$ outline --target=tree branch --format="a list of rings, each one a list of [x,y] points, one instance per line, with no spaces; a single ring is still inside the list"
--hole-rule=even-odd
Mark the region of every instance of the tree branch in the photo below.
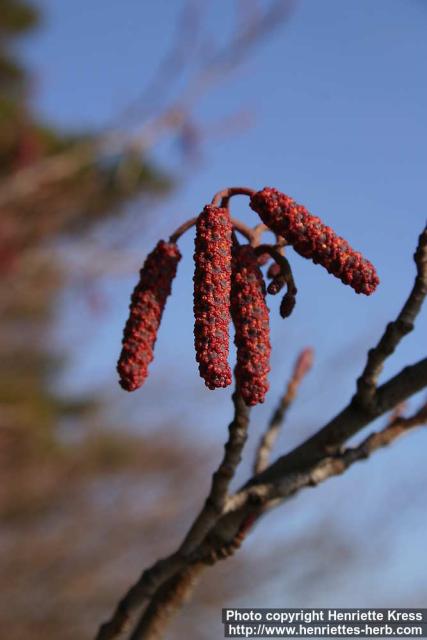
[[[357,446],[353,448],[347,448],[333,456],[326,457],[299,478],[292,491],[293,493],[305,486],[316,486],[330,477],[341,474],[356,462],[366,459],[379,449],[389,445],[400,436],[421,425],[427,423],[427,402],[412,416],[407,418],[400,416],[395,417],[382,431],[371,434]],[[271,493],[268,500],[287,497],[290,495],[290,486],[285,483],[281,486],[279,482]]]
[[[275,463],[271,465],[263,472],[249,481],[246,486],[252,485],[273,483],[299,470],[308,468],[314,465],[327,455],[336,453],[343,443],[374,420],[393,408],[400,403],[427,386],[427,357],[417,363],[407,367],[377,389],[375,406],[369,410],[362,408],[352,401],[336,416],[321,429],[289,453],[280,457]]]

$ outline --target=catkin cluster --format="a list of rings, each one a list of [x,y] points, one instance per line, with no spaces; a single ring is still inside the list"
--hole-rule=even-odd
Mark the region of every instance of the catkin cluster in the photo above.
[[[379,281],[373,265],[323,222],[285,194],[271,188],[256,192],[244,187],[227,189],[216,194],[212,205],[206,205],[198,217],[185,222],[171,236],[169,242],[160,241],[147,258],[140,272],[140,279],[132,294],[129,317],[125,326],[121,352],[117,367],[121,386],[128,391],[133,391],[143,384],[147,376],[161,319],[181,255],[176,243],[181,235],[196,224],[194,259],[194,343],[199,372],[209,390],[231,385],[232,374],[229,362],[229,327],[232,319],[235,329],[235,342],[237,353],[235,372],[236,389],[248,406],[263,402],[269,386],[268,379],[271,352],[268,308],[266,304],[266,293],[275,295],[287,287],[280,305],[280,315],[285,318],[291,314],[295,305],[297,290],[285,250],[287,244],[291,244],[299,254],[320,264],[358,293],[372,294]],[[257,225],[252,229],[231,218],[228,207],[229,198],[237,194],[249,196],[251,208],[258,213],[264,225]],[[277,236],[274,244],[262,244],[260,240],[265,225]],[[267,289],[260,269],[265,266],[269,283]],[[244,244],[239,244],[235,232],[242,234],[248,241]]]
[[[161,240],[147,258],[140,272],[140,277],[131,297],[130,314],[125,326],[121,352],[117,367],[120,378],[120,384],[126,391],[132,391],[140,387],[144,382],[148,373],[148,366],[153,358],[153,350],[166,301],[171,291],[171,287],[181,255],[176,244]]]
[[[264,223],[276,234],[285,238],[299,254],[320,264],[345,284],[349,285],[358,293],[369,295],[377,288],[379,280],[373,265],[358,252],[352,249],[346,240],[337,235],[331,228],[327,226],[317,217],[310,214],[304,206],[298,204],[291,198],[275,189],[267,187],[251,196],[250,207],[258,213]]]
[[[194,333],[196,356],[201,376],[210,390],[231,385],[232,375],[228,362],[229,344],[231,265],[232,225],[228,209],[207,205],[197,219],[194,258],[195,263],[194,284],[194,312],[195,320]]]

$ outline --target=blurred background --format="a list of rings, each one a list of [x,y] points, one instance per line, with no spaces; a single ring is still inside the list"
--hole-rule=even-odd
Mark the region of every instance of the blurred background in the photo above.
[[[232,410],[229,390],[209,392],[199,379],[193,353],[192,322],[192,232],[179,241],[184,256],[167,306],[147,384],[132,395],[119,389],[115,368],[131,292],[146,254],[182,221],[197,214],[217,190],[234,185],[275,186],[300,201],[373,261],[382,282],[373,298],[363,298],[293,252],[290,256],[299,292],[295,312],[284,322],[278,315],[279,300],[270,297],[273,353],[270,391],[266,403],[253,411],[249,445],[235,486],[249,475],[255,446],[300,351],[305,346],[315,347],[315,364],[292,409],[276,453],[284,453],[316,430],[348,402],[368,351],[405,300],[415,276],[412,255],[425,218],[427,84],[425,80],[427,4],[419,0],[280,0],[119,2],[100,0],[0,0],[0,592],[0,626],[8,640],[89,638],[142,568],[175,548],[201,504],[220,456]],[[193,600],[178,617],[166,637],[221,638],[220,606],[367,606],[422,607],[427,601],[425,536],[426,431],[420,430],[345,474],[301,495],[262,520],[236,556],[206,572]],[[426,309],[416,328],[385,366],[384,380],[425,352]],[[253,225],[256,221],[244,198],[236,198],[232,214]]]

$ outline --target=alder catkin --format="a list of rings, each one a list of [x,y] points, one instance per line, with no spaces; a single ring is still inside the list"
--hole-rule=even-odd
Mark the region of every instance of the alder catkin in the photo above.
[[[148,255],[140,272],[140,277],[131,297],[130,314],[125,327],[122,343],[123,347],[116,367],[120,377],[120,384],[126,391],[132,391],[140,387],[148,376],[148,366],[153,358],[153,350],[166,301],[171,291],[171,287],[181,255],[176,243],[160,240],[152,252]]]
[[[232,375],[228,362],[229,344],[231,264],[232,225],[228,209],[207,204],[197,220],[194,259],[195,263],[194,286],[194,313],[195,319],[194,332],[196,356],[201,376],[210,390],[231,385]]]
[[[304,206],[298,204],[291,198],[275,189],[266,187],[252,196],[250,205],[252,209],[258,213],[264,223],[278,235],[283,236],[294,248],[299,254],[320,264],[345,284],[349,285],[358,293],[369,295],[375,290],[379,282],[374,266],[358,252],[352,249],[346,240],[336,234],[331,228],[327,226],[317,217],[310,214]]]
[[[247,405],[251,406],[263,402],[269,387],[267,376],[270,369],[269,311],[265,302],[265,285],[255,252],[250,245],[235,245],[233,247],[233,264],[231,298],[231,309],[233,321],[235,328],[235,342],[237,349],[237,362],[235,372],[237,389]]]

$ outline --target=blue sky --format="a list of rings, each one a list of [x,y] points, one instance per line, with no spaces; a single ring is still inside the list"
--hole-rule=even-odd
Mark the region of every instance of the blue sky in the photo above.
[[[414,275],[413,252],[426,216],[427,132],[427,84],[425,79],[427,4],[417,0],[299,0],[289,21],[271,36],[237,73],[204,97],[196,111],[197,120],[209,120],[247,108],[256,114],[254,126],[242,134],[211,140],[203,150],[203,159],[169,199],[156,208],[152,229],[141,233],[132,243],[144,257],[159,236],[169,235],[181,211],[186,218],[197,213],[217,189],[240,183],[253,187],[274,186],[294,196],[376,264],[382,283],[371,298],[359,296],[312,263],[290,253],[299,291],[295,312],[287,322],[278,318],[278,301],[271,298],[273,359],[272,388],[267,406],[254,410],[256,429],[266,418],[300,348],[308,344],[316,348],[316,366],[304,388],[280,445],[290,447],[340,409],[350,396],[368,350],[379,337],[386,322],[396,316],[412,285]],[[37,2],[46,14],[43,26],[32,38],[23,42],[20,50],[35,72],[34,103],[41,114],[67,128],[102,127],[146,85],[172,36],[181,2],[171,0],[152,3],[75,0],[71,2],[47,0]],[[118,410],[139,415],[139,430],[172,420],[211,439],[219,453],[230,409],[228,391],[207,392],[198,378],[192,350],[192,238],[182,239],[184,258],[165,316],[149,381],[141,392],[126,397],[116,390]],[[120,278],[107,278],[101,283],[109,304],[102,323],[94,320],[74,295],[64,296],[59,335],[70,348],[71,364],[63,381],[64,389],[77,393],[91,387],[99,390],[115,388],[115,362],[135,274]],[[417,433],[396,453],[380,454],[368,470],[354,472],[359,492],[368,492],[381,489],[384,475],[397,468],[402,480],[412,486],[412,464],[423,464],[419,449],[426,445],[426,433]],[[426,344],[426,308],[419,318],[416,332],[407,337],[385,368],[383,379],[424,356]],[[209,31],[215,35],[231,25],[233,2],[219,0],[208,17]],[[237,200],[232,212],[248,222],[255,221],[243,198]],[[421,549],[419,531],[427,526],[418,513],[414,533],[415,552]],[[167,164],[174,148],[163,143],[155,156]],[[323,500],[340,500],[345,484],[341,481]],[[393,563],[391,568],[403,579],[405,569]],[[396,528],[397,546],[401,529]]]

